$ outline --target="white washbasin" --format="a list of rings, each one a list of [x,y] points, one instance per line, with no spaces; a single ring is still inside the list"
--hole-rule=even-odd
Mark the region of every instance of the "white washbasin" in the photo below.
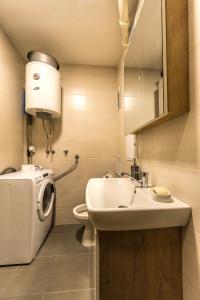
[[[135,185],[129,178],[95,178],[88,181],[86,192],[86,202],[89,215],[97,230],[109,231],[118,230],[130,230],[147,229],[171,227],[185,226],[189,221],[191,210],[190,206],[183,202],[173,198],[173,202],[169,203],[164,203],[158,202],[152,199],[150,189],[148,188],[138,189],[135,194]]]

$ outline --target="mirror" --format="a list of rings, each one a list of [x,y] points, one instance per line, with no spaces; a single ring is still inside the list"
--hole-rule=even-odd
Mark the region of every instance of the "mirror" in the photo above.
[[[161,0],[149,0],[144,2],[142,9],[138,18],[136,26],[131,35],[131,40],[125,60],[124,65],[124,100],[125,122],[125,134],[127,134],[162,115],[166,109],[165,101],[163,93],[163,53],[162,20],[162,13]]]
[[[189,106],[189,96],[188,47],[188,28],[187,17],[188,9],[186,0],[179,1],[163,0],[146,0],[138,2],[143,3],[140,10],[137,11],[133,27],[130,34],[130,44],[127,51],[124,62],[124,94],[125,134],[141,132],[147,128],[153,127],[187,111]]]

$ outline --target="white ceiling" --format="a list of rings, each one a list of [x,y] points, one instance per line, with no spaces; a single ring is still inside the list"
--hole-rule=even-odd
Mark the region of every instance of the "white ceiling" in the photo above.
[[[94,65],[115,66],[118,64],[121,52],[121,35],[118,20],[118,5],[117,0],[23,0],[0,0],[0,22],[2,26],[16,46],[23,57],[26,58],[26,53],[30,50],[39,50],[44,51],[56,57],[60,63],[83,64]]]

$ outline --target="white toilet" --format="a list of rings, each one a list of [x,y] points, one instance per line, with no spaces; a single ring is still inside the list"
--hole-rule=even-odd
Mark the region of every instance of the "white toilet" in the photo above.
[[[90,222],[87,210],[87,208],[86,204],[82,204],[77,206],[73,209],[73,211],[74,217],[82,224],[85,226],[85,227],[82,239],[82,244],[87,247],[95,246],[95,229],[91,222]],[[114,178],[114,174],[113,171],[109,170],[107,170],[103,177],[106,178]]]
[[[82,224],[85,226],[83,235],[82,240],[82,242],[83,246],[88,247],[94,246],[95,245],[94,230],[93,226],[89,219],[87,209],[86,204],[83,204],[76,206],[73,210],[74,217]]]

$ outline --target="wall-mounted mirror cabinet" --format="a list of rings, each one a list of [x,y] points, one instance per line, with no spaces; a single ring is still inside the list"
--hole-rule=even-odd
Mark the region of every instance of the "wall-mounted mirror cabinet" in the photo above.
[[[189,110],[189,95],[188,38],[188,0],[144,0],[137,18],[134,29],[132,30],[130,42],[125,58],[124,65],[124,100],[125,122],[125,134],[132,133],[138,133],[167,121]]]

